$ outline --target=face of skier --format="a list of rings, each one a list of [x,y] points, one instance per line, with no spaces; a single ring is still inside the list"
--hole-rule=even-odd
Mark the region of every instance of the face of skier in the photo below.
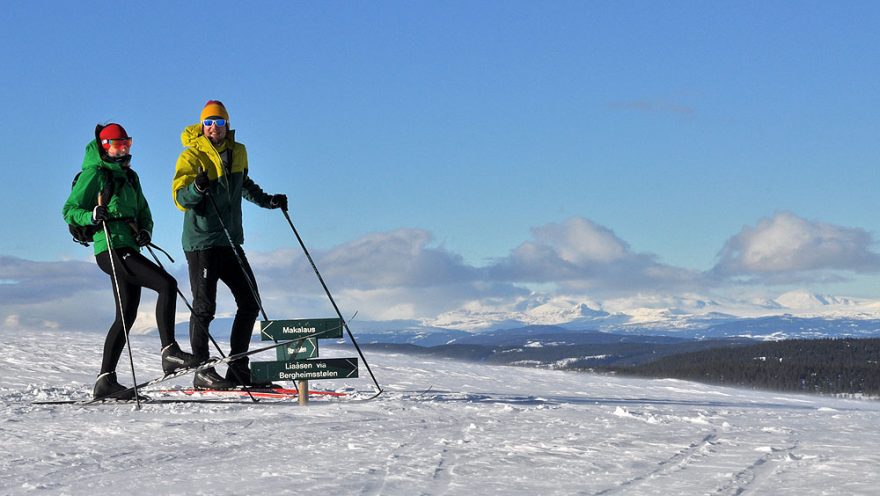
[[[109,140],[109,146],[106,150],[107,155],[113,158],[123,157],[129,153],[131,147],[132,141],[129,137],[128,139],[113,139]]]
[[[227,120],[217,117],[212,117],[204,120],[203,123],[203,133],[212,143],[216,145],[220,143],[225,139],[227,132]],[[218,120],[223,121],[223,125],[219,125]]]

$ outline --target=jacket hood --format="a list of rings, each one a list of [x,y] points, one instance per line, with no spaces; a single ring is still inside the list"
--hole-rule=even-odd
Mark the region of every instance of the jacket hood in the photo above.
[[[131,157],[127,155],[127,159],[121,162],[114,162],[106,160],[101,152],[97,140],[92,140],[86,147],[82,167],[83,170],[101,167],[114,171],[122,171],[123,165],[127,165],[129,162]]]

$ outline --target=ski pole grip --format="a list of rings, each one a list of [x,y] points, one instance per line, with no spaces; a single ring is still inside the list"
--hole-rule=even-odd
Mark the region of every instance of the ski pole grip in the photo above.
[[[206,174],[206,172],[203,166],[199,165],[198,169],[198,173],[194,181],[195,186],[196,190],[205,195],[209,195],[209,189],[206,184],[203,189],[199,184],[199,180],[201,175]]]

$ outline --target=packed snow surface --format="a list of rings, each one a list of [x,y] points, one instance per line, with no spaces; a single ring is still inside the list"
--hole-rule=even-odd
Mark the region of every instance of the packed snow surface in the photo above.
[[[312,382],[312,388],[353,392],[347,400],[313,400],[307,408],[290,401],[146,404],[138,412],[133,405],[33,405],[31,401],[66,397],[87,398],[97,372],[103,335],[91,333],[0,331],[0,494],[247,494],[476,495],[480,494],[567,495],[771,494],[796,495],[876,494],[880,483],[880,402],[729,389],[674,380],[641,380],[526,368],[494,366],[368,351],[367,358],[385,393],[372,401],[357,401],[372,383],[362,363],[358,379]],[[140,381],[159,375],[158,340],[155,336],[132,336],[135,364]],[[354,356],[352,348],[323,346],[321,355]],[[120,382],[131,383],[126,353],[119,368]],[[274,360],[272,352],[259,359]]]

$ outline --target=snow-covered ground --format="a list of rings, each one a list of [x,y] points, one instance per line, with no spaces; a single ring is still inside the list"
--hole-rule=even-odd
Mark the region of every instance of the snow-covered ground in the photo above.
[[[0,341],[0,494],[365,494],[369,495],[586,494],[592,495],[747,494],[819,495],[876,494],[880,485],[880,403],[729,389],[672,380],[638,380],[523,368],[499,367],[393,354],[371,353],[366,356],[386,393],[371,402],[314,401],[306,408],[293,403],[145,404],[139,412],[130,405],[70,406],[36,406],[31,401],[69,395],[87,397],[99,364],[102,334],[54,332],[32,333],[2,331]],[[154,336],[132,337],[139,381],[158,374],[158,339]],[[312,388],[368,390],[371,383],[363,366],[359,380],[312,382]],[[322,347],[322,354],[354,356],[353,350]],[[128,367],[120,366],[120,381],[130,382]]]

